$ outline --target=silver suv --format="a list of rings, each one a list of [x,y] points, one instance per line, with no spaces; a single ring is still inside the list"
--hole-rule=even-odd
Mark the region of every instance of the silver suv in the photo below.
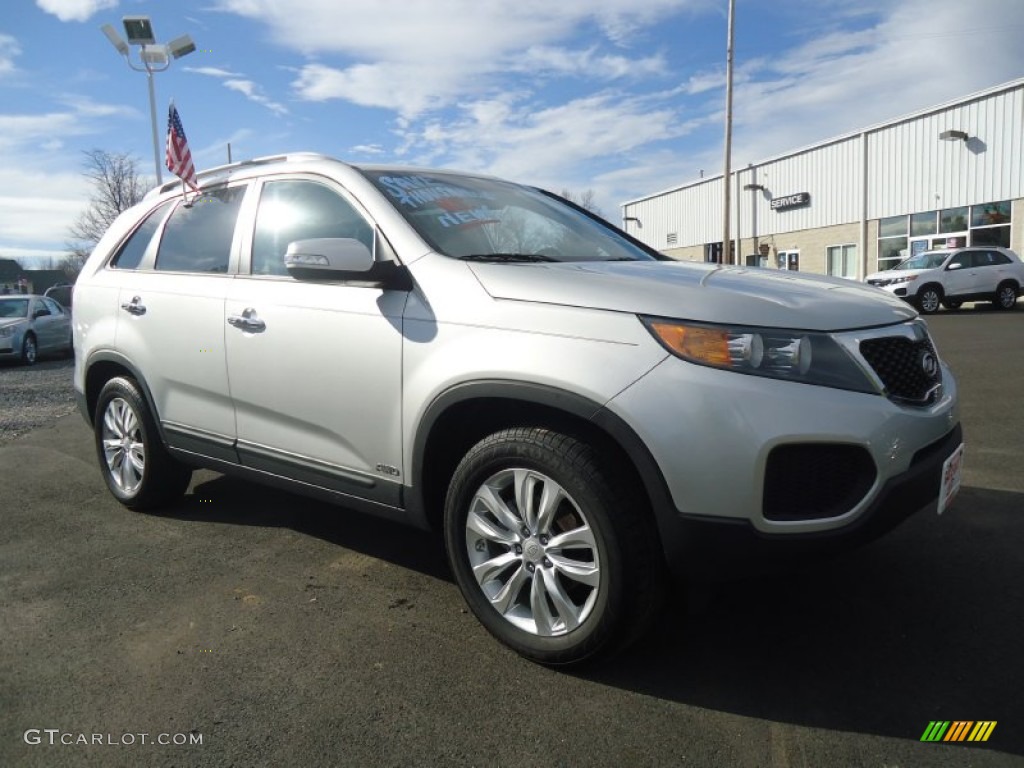
[[[343,507],[442,531],[455,578],[471,609],[491,633],[521,654],[544,663],[565,664],[601,655],[637,636],[664,610],[671,575],[802,550],[819,553],[869,540],[921,508],[942,512],[959,485],[962,444],[955,380],[939,357],[925,325],[905,303],[862,284],[792,273],[674,262],[554,194],[480,175],[347,164],[319,155],[296,154],[231,165],[200,175],[202,194],[185,198],[177,181],[163,185],[115,222],[89,259],[75,288],[75,387],[82,412],[94,429],[99,465],[112,495],[133,510],[172,504],[187,490],[192,468],[205,467],[337,502]]]
[[[991,301],[997,309],[1009,310],[1014,308],[1024,286],[1024,264],[1013,250],[1003,248],[986,246],[921,252],[901,262],[891,269],[867,275],[866,282],[916,305],[923,314],[935,313],[941,304],[949,309],[957,309],[966,301]]]

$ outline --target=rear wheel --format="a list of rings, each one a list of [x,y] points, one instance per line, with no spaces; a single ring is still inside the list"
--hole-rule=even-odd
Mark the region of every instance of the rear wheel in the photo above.
[[[929,285],[924,287],[918,292],[917,299],[917,304],[919,309],[922,314],[933,314],[938,310],[943,298],[941,289],[937,286]]]
[[[99,395],[94,416],[95,444],[104,479],[111,493],[123,504],[132,509],[142,510],[159,507],[177,500],[184,494],[191,477],[191,470],[174,460],[161,443],[155,421],[137,383],[128,378],[116,377],[107,382]]]
[[[644,633],[660,605],[664,581],[660,550],[641,495],[605,470],[592,447],[570,436],[538,428],[503,430],[482,440],[468,452],[457,467],[446,499],[445,532],[448,555],[461,590],[474,614],[495,637],[528,659],[549,664],[570,664],[610,652]]]
[[[998,309],[1003,310],[1010,310],[1015,308],[1018,294],[1018,286],[1011,281],[1005,281],[998,286],[993,301],[994,306]]]

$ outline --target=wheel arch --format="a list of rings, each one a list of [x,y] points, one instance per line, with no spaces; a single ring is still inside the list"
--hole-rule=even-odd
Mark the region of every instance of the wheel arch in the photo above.
[[[90,425],[94,427],[94,414],[101,390],[108,381],[118,376],[127,376],[136,382],[146,401],[157,427],[162,443],[167,444],[153,396],[145,379],[128,358],[114,351],[100,351],[91,356],[87,364],[84,380],[84,402],[87,420]]]
[[[434,399],[424,412],[413,440],[411,486],[406,487],[406,507],[435,529],[439,529],[448,482],[458,462],[470,447],[488,434],[513,426],[544,426],[565,431],[592,444],[605,455],[610,455],[616,469],[620,468],[645,496],[664,549],[667,531],[673,528],[661,517],[672,509],[668,487],[652,454],[630,425],[615,413],[581,395],[554,387],[526,382],[488,380],[463,383],[453,386]]]

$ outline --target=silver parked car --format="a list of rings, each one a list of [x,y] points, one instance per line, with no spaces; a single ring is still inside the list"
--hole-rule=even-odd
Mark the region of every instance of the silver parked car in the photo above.
[[[605,654],[637,636],[665,611],[670,572],[682,577],[710,562],[736,563],[764,553],[823,552],[867,541],[918,510],[944,511],[959,486],[962,446],[956,383],[913,308],[896,298],[850,281],[783,272],[674,262],[552,193],[487,177],[443,171],[350,165],[320,155],[298,154],[239,163],[201,174],[202,194],[183,199],[179,182],[165,184],[118,218],[97,246],[75,285],[76,395],[94,432],[98,460],[111,494],[133,510],[172,504],[185,492],[193,467],[211,468],[337,502],[343,507],[442,531],[458,584],[473,612],[492,634],[523,655],[543,663],[566,664]]]
[[[50,298],[34,295],[15,294],[0,296],[0,359],[16,359],[27,365],[33,365],[40,354],[59,353],[70,354],[72,347],[72,331],[70,314],[59,304]]]

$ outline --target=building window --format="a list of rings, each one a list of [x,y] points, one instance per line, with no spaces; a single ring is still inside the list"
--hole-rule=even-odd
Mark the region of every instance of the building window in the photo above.
[[[1003,247],[1009,247],[1010,241],[1011,206],[1009,201],[997,202],[971,206],[971,220],[970,241],[971,245],[983,245]]]
[[[856,244],[843,244],[845,245],[830,246],[826,249],[828,274],[849,279],[857,279],[857,257]]]
[[[913,214],[910,217],[910,235],[914,236],[931,235],[936,233],[937,210],[929,212]]]
[[[957,233],[962,232],[968,229],[969,208],[966,206],[943,210],[940,214],[940,233]]]
[[[905,216],[898,216],[881,219],[879,223],[879,238],[894,236],[906,236],[908,231],[907,221],[907,217]]]

